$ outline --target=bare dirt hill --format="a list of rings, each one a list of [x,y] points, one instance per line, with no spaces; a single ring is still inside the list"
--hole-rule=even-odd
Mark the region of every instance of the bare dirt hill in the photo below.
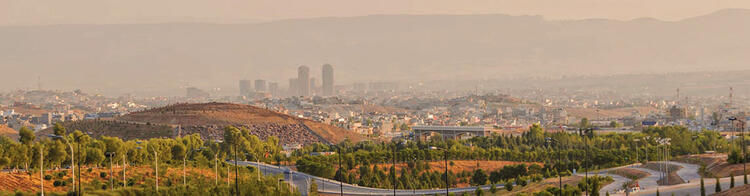
[[[5,136],[15,140],[16,139],[20,138],[19,137],[18,131],[4,125],[0,125],[0,136]]]
[[[340,142],[347,138],[353,141],[360,141],[361,137],[357,134],[341,128],[305,119],[295,117],[256,107],[247,105],[214,102],[191,104],[183,103],[131,113],[117,118],[116,120],[121,121],[154,124],[175,126],[174,136],[198,133],[205,139],[222,139],[223,129],[227,126],[233,126],[246,129],[251,133],[262,139],[272,136],[279,138],[282,143],[297,143],[304,144],[316,142]]]

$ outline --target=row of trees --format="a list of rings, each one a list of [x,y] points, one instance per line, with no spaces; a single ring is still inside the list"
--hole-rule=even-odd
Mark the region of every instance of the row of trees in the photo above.
[[[670,154],[674,156],[701,153],[709,150],[724,151],[730,148],[729,143],[715,131],[692,132],[683,127],[676,126],[658,127],[649,127],[642,132],[618,134],[594,134],[594,129],[582,129],[581,133],[546,132],[539,125],[534,125],[520,136],[508,135],[496,135],[485,137],[476,137],[466,140],[447,139],[438,136],[426,141],[403,141],[385,142],[363,141],[355,144],[347,141],[334,145],[315,144],[307,146],[294,154],[293,158],[301,171],[326,178],[332,178],[363,186],[385,188],[410,188],[409,181],[416,180],[432,182],[437,180],[441,182],[412,185],[418,188],[437,188],[445,186],[444,171],[431,170],[428,163],[445,160],[498,160],[542,163],[528,165],[507,167],[497,171],[491,171],[487,174],[492,183],[514,179],[520,176],[539,174],[546,177],[571,174],[574,170],[581,171],[589,169],[614,167],[633,163],[657,160],[660,156],[658,149],[664,146],[658,142],[660,138],[671,138]],[[449,173],[449,185],[454,186],[462,175]],[[312,156],[311,152],[340,152],[340,155],[326,156]],[[398,164],[407,164],[399,172],[391,165],[394,161]],[[399,175],[395,175],[396,181],[394,185],[392,172]]]
[[[189,167],[212,168],[208,171],[218,170],[222,179],[227,179],[236,171],[226,172],[231,165],[223,160],[234,159],[234,153],[238,152],[237,157],[241,159],[254,159],[269,163],[281,160],[281,149],[277,138],[271,137],[264,141],[253,135],[249,134],[248,130],[231,127],[226,128],[223,140],[204,140],[197,134],[174,138],[155,138],[147,140],[136,140],[124,141],[119,138],[103,136],[95,138],[78,130],[69,132],[63,127],[58,124],[53,127],[54,133],[50,135],[35,135],[34,131],[24,127],[19,130],[19,140],[14,140],[0,135],[0,169],[12,172],[25,172],[29,174],[38,173],[40,168],[47,170],[72,167],[77,169],[77,164],[81,164],[83,169],[110,166],[118,167],[124,162],[130,167],[144,165],[154,167],[154,160],[158,160],[159,167],[157,176],[165,176],[168,167],[176,168],[182,168],[184,160]],[[239,175],[246,193],[251,190],[289,190],[289,187],[279,187],[278,176],[258,178]],[[211,180],[212,184],[198,181],[191,182],[192,187],[177,188],[177,184],[160,189],[160,191],[183,191],[196,189],[199,184],[203,190],[216,189],[217,193],[235,191],[233,186],[229,186],[223,183],[218,183],[222,186],[213,186],[215,181],[202,175],[200,180]],[[235,169],[240,173],[259,172],[257,169],[240,167]],[[142,182],[135,182],[144,186],[134,188],[152,188],[153,184]],[[75,157],[75,163],[71,166],[71,152]],[[248,185],[256,189],[247,189]],[[164,182],[161,186],[170,185]],[[72,187],[73,183],[65,183]],[[73,179],[74,173],[69,173]],[[143,189],[134,191],[149,191]]]

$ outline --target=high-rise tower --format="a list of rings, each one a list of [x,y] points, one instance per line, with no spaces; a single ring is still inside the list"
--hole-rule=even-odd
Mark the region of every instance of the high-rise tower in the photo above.
[[[240,80],[239,83],[240,96],[249,96],[252,91],[252,81],[250,80]]]
[[[326,64],[322,66],[322,92],[324,96],[328,96],[333,95],[334,90],[333,89],[334,80],[333,75],[333,69],[331,65],[330,64]]]
[[[259,80],[255,80],[255,91],[258,92],[266,92],[266,81],[261,79],[257,79]]]
[[[299,92],[298,93],[299,96],[309,96],[310,94],[310,86],[309,69],[308,67],[303,65],[298,68],[298,76],[297,80],[298,84],[297,88]]]

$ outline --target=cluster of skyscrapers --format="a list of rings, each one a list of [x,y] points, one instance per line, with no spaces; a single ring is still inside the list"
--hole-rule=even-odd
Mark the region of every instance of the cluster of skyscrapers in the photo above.
[[[310,77],[310,68],[304,65],[297,68],[297,77],[289,79],[289,87],[286,96],[302,96],[304,97],[316,95],[329,96],[334,95],[334,78],[333,67],[329,64],[322,65],[322,84],[321,88],[318,88],[315,78]],[[281,96],[281,92],[279,90],[278,83],[274,82],[267,82],[261,79],[253,81],[249,80],[239,80],[240,96],[255,97],[260,94],[274,96]]]

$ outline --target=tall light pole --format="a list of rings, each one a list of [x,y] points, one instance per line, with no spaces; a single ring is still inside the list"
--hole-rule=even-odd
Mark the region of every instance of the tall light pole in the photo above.
[[[554,142],[557,147],[558,155],[558,165],[561,165],[561,157],[562,153],[560,149],[560,146],[559,141],[556,140],[550,137],[547,137],[546,139],[548,143],[550,143]],[[559,179],[559,195],[562,195],[562,176],[560,171],[557,172]]]
[[[636,149],[636,163],[639,163],[640,162],[639,155],[639,150],[640,152],[639,145],[640,139],[634,139],[633,142],[635,142],[636,147],[635,151]]]
[[[123,153],[123,163],[122,167],[123,179],[123,188],[126,188],[127,187],[126,176],[126,153]]]
[[[218,186],[218,152],[215,152],[215,166],[214,164],[215,172],[215,186]]]
[[[80,145],[81,143],[80,138],[83,136],[90,135],[93,133],[89,132],[84,133],[86,134],[82,134],[78,136],[75,136],[74,140],[75,140],[78,146],[78,149],[77,149],[79,157],[77,167],[78,165],[78,174],[77,172],[78,177],[77,190],[78,188],[77,195],[80,196],[82,195],[81,176],[81,160],[82,160],[80,151],[81,147]]]
[[[109,157],[110,161],[109,170],[110,168],[110,182],[111,190],[114,190],[113,169],[112,171],[113,160],[115,153],[116,152],[108,152],[104,154],[107,155]]]
[[[159,184],[158,177],[159,177],[158,168],[158,154],[155,148],[153,147],[154,156],[155,174],[155,189],[158,193]],[[138,144],[139,144],[143,143],[140,141],[135,142]],[[140,146],[136,148],[139,149],[143,149]],[[148,151],[148,145],[145,150]]]
[[[75,191],[75,176],[74,157],[74,150],[72,146],[68,140],[63,136],[59,135],[49,134],[48,137],[55,139],[61,139],[66,142],[66,143],[69,147],[71,152],[71,167],[70,165],[71,171],[72,181],[74,184],[74,193]]]
[[[393,155],[392,159],[394,171],[393,169],[393,195],[395,196],[396,194],[396,160],[396,152],[397,148],[396,143],[392,143],[394,144],[393,151]]]
[[[588,139],[590,139],[587,133],[584,138],[585,148],[585,155],[586,157],[584,161],[585,176],[586,190],[586,195],[588,196],[591,188],[589,183],[587,179],[588,179],[588,174],[589,150],[589,143]],[[593,129],[591,128],[588,130],[593,132]]]
[[[343,196],[343,174],[344,176],[342,169],[342,152],[341,147],[336,146],[339,152],[339,161],[338,159],[339,167],[339,174],[340,180],[339,178],[340,186],[340,195]]]
[[[236,195],[242,195],[240,194],[239,183],[239,177],[238,179],[239,173],[239,166],[237,162],[238,161],[237,152],[237,146],[236,141],[232,142],[233,144],[234,142],[234,153],[235,171],[235,181]]]
[[[43,161],[44,155],[43,157],[44,146],[45,145],[41,144],[40,151],[40,180],[41,196],[44,196],[44,170]]]

